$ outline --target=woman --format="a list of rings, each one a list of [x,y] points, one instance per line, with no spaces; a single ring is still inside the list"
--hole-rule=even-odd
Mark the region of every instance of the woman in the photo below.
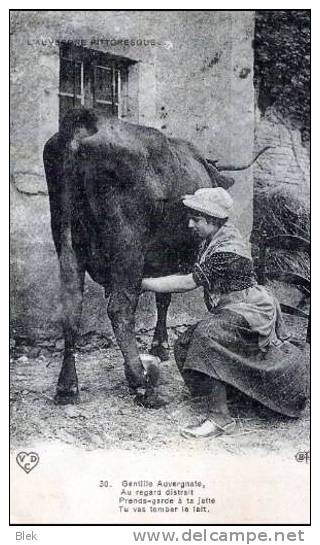
[[[297,417],[305,405],[306,369],[298,349],[288,341],[289,337],[284,330],[279,304],[276,300],[264,287],[257,284],[254,274],[250,250],[238,231],[229,219],[233,203],[229,194],[223,188],[203,188],[184,198],[183,202],[189,211],[189,227],[203,240],[192,273],[185,275],[173,275],[157,278],[145,278],[142,282],[142,289],[158,292],[185,292],[203,285],[205,305],[211,314],[197,324],[192,326],[175,342],[175,357],[180,373],[193,396],[206,396],[208,401],[208,413],[204,421],[198,426],[191,426],[181,431],[185,437],[200,437],[217,436],[223,433],[232,433],[236,425],[229,412],[225,384],[231,385],[271,409],[288,416]]]

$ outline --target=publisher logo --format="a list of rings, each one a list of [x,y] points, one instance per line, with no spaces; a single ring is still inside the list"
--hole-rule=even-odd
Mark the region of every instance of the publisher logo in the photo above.
[[[309,450],[307,451],[300,451],[296,453],[295,458],[297,462],[302,463],[302,462],[309,463],[310,461],[310,452]]]
[[[18,464],[27,474],[31,472],[37,465],[39,462],[39,455],[35,452],[25,453],[27,452],[19,452],[16,457],[16,460]]]

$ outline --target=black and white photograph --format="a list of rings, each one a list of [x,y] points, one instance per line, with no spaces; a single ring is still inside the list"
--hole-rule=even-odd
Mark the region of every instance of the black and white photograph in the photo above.
[[[10,10],[10,366],[11,524],[185,525],[308,525],[310,521],[310,105],[310,9],[228,10],[128,10],[38,10]]]

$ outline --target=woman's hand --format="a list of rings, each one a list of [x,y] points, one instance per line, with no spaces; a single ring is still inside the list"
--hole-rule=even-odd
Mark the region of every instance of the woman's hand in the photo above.
[[[143,278],[141,284],[141,293],[147,292],[150,291],[156,291],[154,287],[153,286],[153,281],[158,279],[152,278]]]
[[[149,291],[151,290],[147,288],[145,284],[145,280],[146,281],[150,280],[147,278],[145,279],[143,279],[141,283],[140,294],[144,293],[148,291]]]

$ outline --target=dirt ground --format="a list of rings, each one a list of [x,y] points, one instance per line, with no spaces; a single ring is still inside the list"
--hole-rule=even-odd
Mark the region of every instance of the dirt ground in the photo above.
[[[237,422],[237,431],[231,436],[223,436],[214,439],[188,440],[180,436],[179,428],[186,424],[200,421],[202,409],[200,400],[191,402],[174,362],[172,353],[169,361],[161,364],[160,393],[167,398],[168,404],[159,410],[138,407],[129,393],[124,376],[121,352],[113,339],[91,331],[82,338],[77,363],[81,400],[78,405],[56,406],[53,400],[62,358],[63,339],[42,339],[33,347],[24,339],[12,344],[11,372],[11,444],[13,448],[31,448],[37,441],[60,442],[86,449],[119,449],[138,450],[181,447],[191,449],[201,448],[214,452],[227,451],[234,454],[247,454],[255,451],[272,453],[291,458],[299,451],[309,449],[309,405],[299,420],[282,417],[241,395],[230,391],[230,409]],[[151,342],[152,331],[142,330],[136,333],[141,352],[147,352]],[[294,318],[293,325],[296,337],[303,339],[305,332],[305,321]],[[176,336],[184,327],[174,327],[169,330],[169,341],[171,349]],[[309,345],[304,345],[303,358],[309,359]]]

